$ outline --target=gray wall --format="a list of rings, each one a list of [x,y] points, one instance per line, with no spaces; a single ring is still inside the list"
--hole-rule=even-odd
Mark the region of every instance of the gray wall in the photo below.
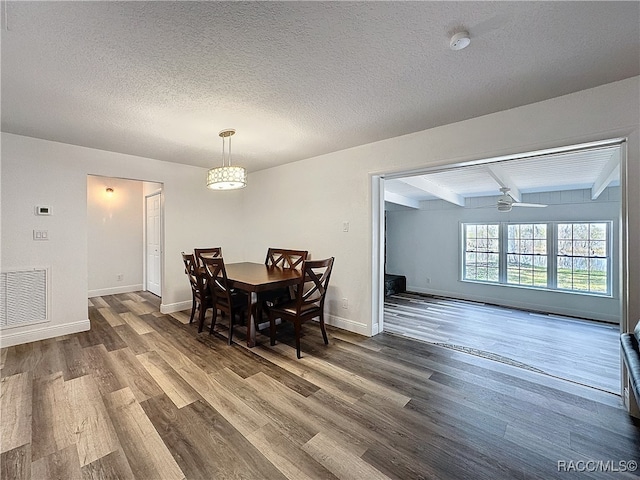
[[[471,300],[618,323],[621,316],[619,275],[620,187],[607,188],[596,201],[590,201],[590,190],[580,190],[523,195],[523,202],[550,204],[548,208],[513,208],[511,212],[499,212],[494,208],[462,208],[440,200],[421,202],[421,210],[389,208],[387,212],[387,272],[407,276],[407,289],[411,291]],[[588,221],[609,220],[613,222],[612,254],[613,298],[563,292],[546,291],[502,285],[489,285],[460,281],[461,262],[460,251],[460,224],[467,222],[482,222],[503,221],[507,222],[566,221]],[[491,204],[491,199],[473,199],[478,204]]]

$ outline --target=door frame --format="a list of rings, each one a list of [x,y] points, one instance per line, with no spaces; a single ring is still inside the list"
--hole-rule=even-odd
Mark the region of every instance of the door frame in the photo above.
[[[143,233],[143,283],[144,291],[148,291],[147,264],[147,203],[148,199],[159,194],[160,204],[160,236],[159,240],[160,244],[160,299],[164,291],[163,285],[164,283],[164,230],[164,197],[162,187],[160,189],[152,193],[146,194],[144,197],[144,210]]]

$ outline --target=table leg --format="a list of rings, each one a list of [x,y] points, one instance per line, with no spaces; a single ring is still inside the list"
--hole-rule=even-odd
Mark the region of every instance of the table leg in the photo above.
[[[255,346],[256,336],[256,322],[257,300],[257,292],[250,292],[250,295],[248,295],[248,314],[247,337],[247,347],[251,348]]]

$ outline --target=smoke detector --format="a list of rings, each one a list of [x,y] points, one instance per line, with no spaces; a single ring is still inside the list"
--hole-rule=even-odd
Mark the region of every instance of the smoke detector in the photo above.
[[[450,44],[450,48],[455,51],[464,49],[466,47],[470,44],[470,39],[468,31],[463,31],[455,34],[451,37]]]

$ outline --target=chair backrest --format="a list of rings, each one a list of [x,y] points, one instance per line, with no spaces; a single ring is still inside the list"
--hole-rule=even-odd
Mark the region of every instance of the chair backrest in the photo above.
[[[301,282],[296,289],[296,311],[298,315],[306,310],[312,305],[316,305],[322,310],[324,306],[324,302],[334,261],[334,257],[323,260],[305,261],[303,267],[303,273]]]
[[[202,261],[202,257],[207,257],[211,258],[222,257],[222,247],[213,247],[209,248],[198,248],[194,249],[194,254],[198,267],[205,267]]]
[[[204,265],[204,271],[207,279],[207,283],[216,306],[229,309],[231,305],[231,293],[228,284],[227,276],[223,258],[221,257],[202,257]]]
[[[182,256],[185,267],[185,273],[187,274],[192,290],[199,293],[201,288],[202,287],[197,274],[197,267],[194,255],[189,253],[189,254],[182,252]]]
[[[294,269],[301,270],[303,264],[306,260],[308,255],[308,251],[296,250],[273,248],[269,248],[267,254],[265,261],[265,265],[270,266],[275,266],[287,269]]]

